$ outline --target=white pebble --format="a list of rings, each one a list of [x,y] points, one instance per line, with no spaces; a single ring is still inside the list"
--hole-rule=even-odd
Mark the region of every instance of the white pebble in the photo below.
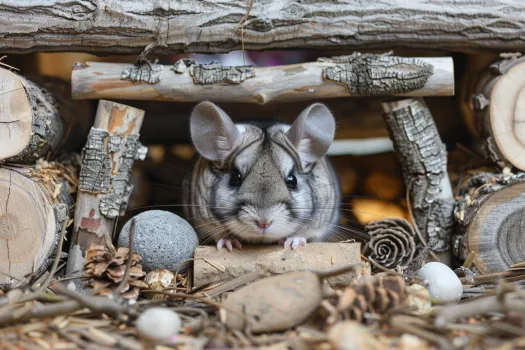
[[[173,337],[177,335],[181,326],[181,319],[177,313],[167,308],[159,307],[155,307],[146,310],[139,316],[136,322],[136,326],[139,336],[145,339],[157,341],[169,341]]]
[[[456,302],[460,301],[463,291],[462,283],[453,270],[446,265],[438,262],[431,262],[424,265],[419,271],[418,276],[428,282],[428,290],[433,298],[441,302]]]

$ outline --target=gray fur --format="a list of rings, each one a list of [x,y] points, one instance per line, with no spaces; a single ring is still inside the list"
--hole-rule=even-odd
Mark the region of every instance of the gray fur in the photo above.
[[[201,156],[195,165],[191,178],[186,182],[185,213],[194,226],[203,245],[224,238],[236,238],[245,243],[270,243],[293,236],[314,240],[320,240],[333,230],[339,219],[340,193],[337,176],[324,155],[333,141],[335,130],[334,118],[323,104],[314,104],[304,110],[291,127],[285,124],[276,124],[264,130],[248,124],[234,124],[225,112],[209,102],[203,102],[196,107],[190,119],[192,139]],[[243,180],[239,187],[229,186],[230,174],[234,166],[239,170]],[[291,171],[297,177],[297,189],[289,189],[285,181]],[[257,227],[256,220],[273,222],[265,231]],[[230,128],[235,125],[236,131]]]

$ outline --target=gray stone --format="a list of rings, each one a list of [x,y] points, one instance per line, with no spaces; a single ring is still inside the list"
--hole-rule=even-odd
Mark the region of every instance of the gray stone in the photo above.
[[[144,271],[148,272],[152,270],[159,269],[177,270],[184,260],[193,258],[194,252],[198,245],[198,239],[194,229],[186,220],[170,212],[158,210],[152,210],[141,213],[133,218],[136,220],[134,239],[134,250],[142,256],[143,260],[141,263]],[[119,246],[124,247],[129,247],[129,231],[132,220],[129,220],[123,228],[120,234],[118,242]]]

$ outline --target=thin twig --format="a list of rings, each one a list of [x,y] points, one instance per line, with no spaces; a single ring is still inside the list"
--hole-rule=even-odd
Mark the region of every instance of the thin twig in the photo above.
[[[68,219],[67,217],[64,221],[61,231],[56,255],[49,273],[46,279],[42,284],[37,290],[38,291],[35,292],[40,293],[47,289],[53,278],[58,266],[60,259],[62,251],[64,238],[67,227]]]
[[[126,284],[128,280],[131,267],[133,259],[132,257],[134,246],[134,237],[136,221],[134,217],[131,222],[129,234],[129,245],[128,258],[125,271],[124,276],[122,280],[113,292],[113,296],[116,298],[118,297]]]
[[[252,8],[253,2],[253,0],[249,0],[249,2],[247,10],[245,14],[241,20],[239,24],[241,32],[241,41],[243,60],[243,65],[246,65],[245,61],[245,57],[244,38],[244,24],[245,22],[248,18]]]

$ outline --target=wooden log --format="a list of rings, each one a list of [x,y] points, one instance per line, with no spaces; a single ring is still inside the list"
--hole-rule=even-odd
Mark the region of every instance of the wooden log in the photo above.
[[[474,263],[481,273],[489,273],[505,271],[515,264],[525,262],[525,243],[523,239],[523,234],[525,230],[525,183],[517,183],[504,188],[491,195],[480,205],[467,230],[464,251],[476,253]]]
[[[200,246],[195,251],[193,273],[193,286],[198,287],[206,284],[220,282],[241,276],[259,269],[266,273],[277,274],[296,271],[315,270],[327,270],[361,262],[360,243],[311,243],[300,249],[293,251],[277,245],[257,246],[244,246],[242,250],[235,250],[231,252],[224,249],[220,250],[213,246]],[[334,287],[348,286],[352,281],[361,276],[370,276],[370,267],[367,263],[357,274],[353,272],[328,279],[329,284]]]
[[[0,286],[14,286],[26,281],[29,276],[37,278],[43,274],[53,261],[56,254],[61,230],[65,220],[69,218],[71,209],[75,203],[68,191],[75,185],[67,182],[59,173],[65,169],[59,165],[48,163],[38,168],[32,167],[12,167],[6,166],[0,167],[0,197],[2,201],[0,208]],[[75,172],[71,171],[66,175],[69,179],[74,181]]]
[[[500,167],[515,167],[521,170],[525,170],[525,108],[525,57],[512,56],[505,59],[494,62],[478,75],[476,82],[466,94],[471,98],[469,105],[470,109],[464,115],[469,124],[473,125],[481,144],[481,150],[485,156],[493,161]]]
[[[95,122],[88,136],[87,142],[82,152],[82,160],[79,180],[78,193],[75,210],[75,218],[70,250],[67,265],[67,274],[77,275],[83,272],[86,252],[92,244],[104,245],[113,250],[112,241],[116,220],[125,211],[132,188],[130,181],[131,170],[135,159],[143,159],[146,150],[138,141],[140,129],[145,111],[101,99],[98,106]]]
[[[47,90],[43,89],[27,79],[8,70],[0,68],[0,162],[15,162],[28,164],[32,163],[37,159],[56,149],[59,145],[64,131],[63,124],[58,112],[56,101]]]
[[[338,97],[394,95],[411,96],[450,96],[454,94],[454,84],[453,63],[451,57],[419,58],[405,58],[383,55],[361,55],[350,59],[349,64],[340,59],[274,67],[254,68],[255,76],[247,79],[239,84],[228,84],[224,83],[210,84],[195,83],[189,69],[180,74],[170,70],[170,66],[162,66],[162,76],[157,83],[137,82],[122,78],[123,70],[135,68],[130,64],[91,62],[74,64],[72,75],[72,94],[74,99],[95,99],[150,100],[184,102],[196,102],[206,100],[214,102],[240,102],[262,104],[273,102],[286,102]],[[389,70],[403,67],[394,75],[390,75]],[[414,73],[412,78],[402,76]]]
[[[334,1],[330,0],[302,3],[290,0],[269,3],[265,1],[240,4],[236,2],[210,1],[203,3],[198,0],[161,2],[139,2],[131,0],[112,1],[108,0],[79,0],[72,2],[40,0],[3,0],[0,4],[0,16],[3,20],[0,38],[0,53],[22,53],[38,51],[86,51],[102,53],[139,53],[149,44],[154,44],[158,53],[179,52],[224,52],[241,49],[256,50],[290,48],[313,48],[326,49],[342,47],[357,49],[401,47],[415,47],[433,49],[448,49],[460,51],[485,50],[510,50],[521,51],[525,49],[525,21],[522,15],[524,8],[522,3],[497,0],[489,2],[480,0],[470,1],[464,0],[444,3],[438,0],[417,0],[401,2],[395,0],[362,2],[356,0]]]
[[[401,166],[414,216],[415,223],[426,241],[434,238],[438,240],[435,250],[439,252],[447,252],[450,247],[451,235],[454,223],[453,214],[454,198],[452,192],[447,170],[447,150],[440,137],[430,112],[422,99],[405,99],[405,100],[382,103],[386,124],[393,142],[397,157]]]

